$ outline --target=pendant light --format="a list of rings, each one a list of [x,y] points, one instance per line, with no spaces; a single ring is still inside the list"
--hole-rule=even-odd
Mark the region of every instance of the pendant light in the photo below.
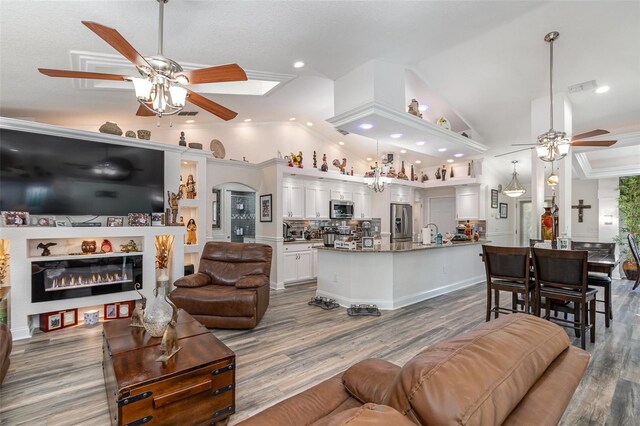
[[[503,190],[504,194],[510,197],[518,197],[524,194],[526,190],[521,183],[517,180],[516,164],[519,162],[514,160],[512,162],[514,166],[513,176],[510,182]]]
[[[383,192],[386,186],[390,185],[391,179],[386,176],[389,171],[389,167],[386,163],[379,167],[377,160],[374,166],[373,172],[371,172],[369,176],[365,175],[364,180],[368,187],[375,192]],[[376,149],[376,159],[379,159],[379,141],[376,141],[377,148]]]
[[[557,174],[555,174],[554,169],[554,162],[552,162],[552,169],[551,173],[547,178],[547,183],[548,185],[553,187],[557,185],[559,181],[559,178]]]

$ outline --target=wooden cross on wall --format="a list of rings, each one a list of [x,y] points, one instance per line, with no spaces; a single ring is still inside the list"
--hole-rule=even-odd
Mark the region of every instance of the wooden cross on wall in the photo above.
[[[583,204],[584,200],[580,199],[577,205],[572,206],[572,209],[578,209],[578,222],[582,223],[583,221],[583,210],[586,209],[590,209],[592,205],[585,205]]]

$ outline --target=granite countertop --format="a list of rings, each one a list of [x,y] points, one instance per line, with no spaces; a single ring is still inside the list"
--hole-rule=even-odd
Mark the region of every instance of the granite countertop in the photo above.
[[[323,240],[321,239],[312,239],[308,240],[304,239],[296,239],[293,241],[284,241],[284,245],[291,244],[300,244],[304,243],[313,244],[323,244]]]
[[[464,241],[448,242],[447,244],[439,245],[434,244],[424,245],[420,243],[408,242],[404,242],[385,244],[380,245],[373,249],[363,249],[360,247],[354,250],[342,249],[331,247],[319,247],[318,250],[325,250],[345,252],[372,253],[370,252],[405,252],[421,250],[450,248],[458,246],[475,245],[481,246],[480,245],[490,242],[489,240],[481,239],[478,241]]]

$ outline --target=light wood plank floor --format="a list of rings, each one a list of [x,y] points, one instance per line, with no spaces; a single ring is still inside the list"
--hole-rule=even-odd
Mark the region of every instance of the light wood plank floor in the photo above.
[[[485,286],[478,285],[395,311],[384,311],[381,317],[348,317],[343,307],[329,312],[305,303],[314,295],[315,285],[307,284],[272,293],[272,301],[264,319],[256,329],[248,331],[214,330],[214,334],[237,353],[237,413],[231,418],[234,423],[307,388],[343,370],[357,361],[371,357],[379,357],[402,365],[423,347],[468,330],[484,321]],[[101,364],[102,325],[91,328],[81,326],[49,333],[38,333],[30,339],[15,342],[10,370],[0,391],[0,425],[107,425],[109,421]],[[565,425],[624,425],[639,424],[640,402],[640,291],[631,292],[631,281],[614,281],[614,320],[610,329],[604,330],[601,314],[597,318],[599,327],[595,346],[587,343],[593,359],[563,419]]]

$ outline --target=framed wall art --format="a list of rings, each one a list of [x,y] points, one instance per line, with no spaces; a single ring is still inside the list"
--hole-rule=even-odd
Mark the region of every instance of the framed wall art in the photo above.
[[[131,316],[134,302],[130,301],[126,302],[121,302],[117,304],[118,306],[118,310],[117,314],[118,318],[127,318]]]
[[[104,318],[105,320],[112,319],[117,319],[118,317],[118,305],[115,303],[111,303],[109,304],[105,304],[104,307]]]
[[[273,210],[272,201],[272,194],[260,195],[260,222],[272,222],[272,208]]]
[[[499,210],[500,218],[508,218],[508,204],[504,203],[500,203],[500,208]]]
[[[78,321],[78,310],[76,309],[69,309],[71,310],[67,310],[62,313],[63,327],[67,327],[76,325]]]
[[[63,328],[63,320],[62,318],[63,312],[51,312],[49,313],[44,313],[40,315],[40,328],[43,332],[47,332]]]
[[[107,220],[107,226],[110,227],[122,227],[124,223],[124,221],[123,217],[108,217]]]
[[[29,212],[13,211],[2,211],[2,222],[3,226],[25,226],[29,225]]]
[[[498,208],[498,190],[496,189],[492,189],[491,192],[491,208]]]
[[[149,214],[143,213],[128,213],[128,226],[138,226],[136,227],[149,226],[151,223],[151,219]]]

